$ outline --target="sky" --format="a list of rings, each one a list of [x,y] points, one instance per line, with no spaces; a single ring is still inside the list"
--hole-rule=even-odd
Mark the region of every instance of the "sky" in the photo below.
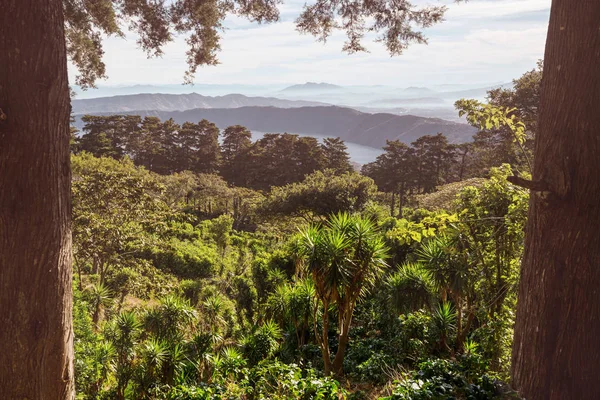
[[[369,53],[347,55],[341,51],[345,37],[343,33],[336,33],[324,44],[316,41],[312,36],[302,35],[296,31],[294,21],[303,8],[304,0],[283,1],[280,22],[264,25],[259,25],[237,17],[227,17],[222,39],[219,65],[200,68],[196,76],[196,83],[218,84],[282,85],[309,82],[326,82],[341,85],[387,85],[400,87],[451,84],[493,84],[508,82],[534,67],[537,60],[543,57],[551,0],[472,0],[458,4],[450,0],[413,0],[413,4],[447,5],[448,9],[443,22],[425,30],[429,45],[413,45],[400,56],[390,57],[381,43],[364,40]],[[136,47],[136,36],[127,33],[126,38],[107,38],[104,42],[108,80],[97,82],[101,86],[147,84],[180,84],[186,69],[185,56],[186,46],[184,37],[178,37],[164,48],[164,55],[160,58],[148,60],[143,52]],[[75,70],[71,65],[70,76],[75,76]]]

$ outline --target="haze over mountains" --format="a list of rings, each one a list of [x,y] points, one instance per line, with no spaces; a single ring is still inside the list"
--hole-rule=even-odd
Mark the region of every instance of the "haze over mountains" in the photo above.
[[[220,128],[238,124],[258,132],[283,132],[334,137],[339,137],[346,141],[380,149],[389,140],[397,139],[409,143],[424,135],[443,132],[451,142],[459,143],[468,141],[476,130],[468,125],[440,119],[428,118],[407,115],[403,116],[386,113],[369,114],[348,108],[333,106],[318,106],[314,107],[280,108],[270,107],[208,108],[200,108],[182,111],[140,110],[122,112],[126,114],[138,114],[144,116],[157,116],[163,120],[172,118],[178,123],[206,119],[214,123]]]
[[[459,118],[453,104],[460,98],[484,99],[489,89],[506,85],[502,84],[474,85],[442,85],[431,87],[412,87],[400,88],[384,86],[340,86],[327,83],[306,82],[308,83],[283,86],[237,85],[198,85],[191,87],[176,85],[142,86],[102,89],[96,93],[125,93],[111,97],[77,98],[72,101],[75,116],[86,114],[111,114],[120,113],[159,116],[162,120],[172,118],[179,123],[207,119],[221,128],[237,124],[243,125],[256,132],[285,132],[319,136],[339,137],[347,142],[379,149],[389,140],[397,139],[409,144],[420,136],[443,132],[451,142],[458,143],[469,141],[476,130]],[[200,88],[203,94],[176,92]],[[156,91],[157,93],[128,93],[137,91]]]
[[[235,108],[249,106],[268,106],[286,108],[325,105],[325,103],[311,101],[278,99],[271,97],[250,97],[239,94],[230,94],[223,96],[204,96],[196,93],[186,94],[157,94],[144,93],[142,94],[124,95],[81,100],[72,100],[73,113],[77,114],[105,112],[112,112],[117,113],[138,110],[181,111],[197,108]]]

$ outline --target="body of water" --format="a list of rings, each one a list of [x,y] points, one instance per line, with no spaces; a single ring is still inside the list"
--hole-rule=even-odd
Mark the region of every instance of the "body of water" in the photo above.
[[[351,161],[361,164],[365,164],[374,161],[379,155],[383,153],[383,150],[350,142],[345,142]],[[294,133],[300,136],[306,136],[313,137],[319,140],[320,142],[328,136],[323,135]],[[252,131],[252,140],[255,141],[263,137],[265,133],[263,132]]]

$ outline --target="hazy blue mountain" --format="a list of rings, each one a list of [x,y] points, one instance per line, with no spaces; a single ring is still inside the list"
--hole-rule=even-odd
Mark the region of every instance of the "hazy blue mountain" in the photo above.
[[[383,98],[371,101],[367,104],[372,105],[384,106],[389,105],[403,105],[426,104],[443,104],[446,102],[444,99],[437,97],[421,97],[419,98]]]
[[[453,142],[458,143],[469,141],[476,130],[468,125],[435,118],[426,118],[410,115],[397,115],[389,113],[368,114],[353,109],[333,106],[319,106],[315,107],[284,108],[268,107],[246,107],[223,109],[196,109],[181,111],[130,111],[125,114],[133,114],[157,116],[164,120],[172,117],[179,124],[187,121],[196,122],[205,118],[221,128],[237,124],[243,125],[253,131],[266,132],[284,132],[320,136],[339,137],[348,142],[376,148],[380,148],[386,144],[386,140],[398,139],[404,142],[409,143],[422,136],[442,132]]]
[[[426,87],[410,87],[406,88],[402,91],[405,96],[428,96],[436,93],[436,91]]]
[[[220,96],[233,93],[239,93],[250,96],[264,96],[269,93],[273,93],[290,85],[288,84],[272,84],[264,85],[242,84],[211,84],[197,83],[192,85],[172,84],[155,84],[133,85],[114,85],[106,86],[100,85],[96,88],[87,90],[83,90],[75,86],[73,88],[76,93],[76,99],[85,99],[102,97],[148,93],[184,94],[199,93],[206,96]]]
[[[186,94],[140,94],[77,100],[72,100],[73,114],[108,112],[118,113],[127,111],[142,110],[173,111],[180,111],[198,108],[232,108],[252,106],[271,106],[283,108],[300,107],[309,106],[328,105],[320,102],[297,100],[286,100],[269,97],[250,97],[239,94],[231,94],[213,97],[200,95],[196,93]]]
[[[284,88],[279,92],[288,93],[292,93],[315,92],[317,93],[320,92],[338,91],[344,89],[344,87],[332,84],[327,83],[323,83],[307,82],[308,83],[294,85]]]

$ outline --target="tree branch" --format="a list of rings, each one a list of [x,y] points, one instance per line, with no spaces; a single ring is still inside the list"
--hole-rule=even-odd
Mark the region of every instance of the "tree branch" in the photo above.
[[[538,192],[549,191],[548,187],[546,183],[542,181],[538,181],[528,180],[518,176],[507,176],[507,181],[523,188]]]

